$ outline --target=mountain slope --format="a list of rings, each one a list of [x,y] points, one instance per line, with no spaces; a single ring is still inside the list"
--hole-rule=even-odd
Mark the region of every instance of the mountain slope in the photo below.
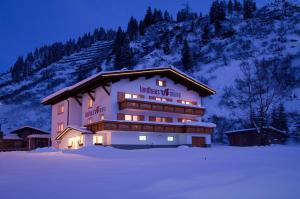
[[[208,111],[207,118],[214,114],[232,118],[241,116],[241,111],[233,111],[220,105],[224,89],[233,85],[235,80],[240,74],[240,63],[245,62],[252,64],[255,59],[266,59],[275,58],[279,60],[289,59],[291,63],[289,67],[296,67],[300,72],[300,9],[296,5],[270,4],[258,10],[252,19],[244,20],[238,12],[227,16],[226,20],[222,22],[222,32],[218,36],[214,32],[214,26],[210,24],[210,42],[203,44],[202,39],[203,29],[209,21],[209,17],[200,17],[194,20],[186,20],[182,22],[159,22],[147,28],[145,34],[130,42],[134,54],[135,68],[140,68],[166,66],[174,66],[184,70],[181,61],[181,49],[186,38],[193,54],[193,67],[186,72],[217,90],[217,94],[204,101]],[[0,105],[0,118],[7,118],[8,122],[4,126],[5,131],[27,124],[50,130],[50,107],[43,107],[40,103],[41,99],[51,93],[80,80],[101,70],[112,70],[114,57],[111,51],[112,42],[97,42],[90,47],[65,57],[58,61],[37,72],[29,78],[20,82],[12,82],[9,74],[0,75],[0,102],[4,105]],[[286,107],[293,116],[299,117],[300,109],[299,105],[300,99],[299,82],[295,82],[292,90],[286,98]],[[166,42],[170,44],[170,52],[166,53],[164,49]]]

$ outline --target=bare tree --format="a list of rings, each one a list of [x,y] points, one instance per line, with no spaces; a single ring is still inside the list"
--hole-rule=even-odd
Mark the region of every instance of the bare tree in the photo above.
[[[257,60],[253,61],[253,64],[248,62],[243,62],[240,67],[241,69],[241,76],[236,80],[234,89],[229,89],[230,92],[224,95],[230,102],[232,107],[238,107],[246,110],[248,116],[248,120],[250,125],[256,127],[259,133],[261,129],[265,124],[267,120],[270,113],[270,108],[275,104],[280,102],[289,90],[292,84],[287,83],[287,79],[289,79],[294,75],[292,70],[284,71],[287,67],[283,66],[283,62],[279,60],[275,59],[268,60],[262,59],[264,60]],[[285,73],[285,76],[281,75]]]

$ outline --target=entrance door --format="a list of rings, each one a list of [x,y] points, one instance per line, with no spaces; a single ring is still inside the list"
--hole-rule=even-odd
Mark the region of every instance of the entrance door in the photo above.
[[[192,146],[199,147],[206,147],[205,141],[205,137],[192,137]]]

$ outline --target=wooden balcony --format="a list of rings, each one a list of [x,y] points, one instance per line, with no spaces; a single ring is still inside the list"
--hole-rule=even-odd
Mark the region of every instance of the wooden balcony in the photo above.
[[[102,121],[86,125],[87,129],[95,133],[95,132],[100,131],[106,130],[119,131],[130,131],[151,132],[155,132],[176,133],[213,133],[214,128],[201,126],[190,125],[186,123],[180,124],[173,124],[168,123],[164,124],[160,123],[155,124],[155,123],[140,122],[124,121],[111,121],[106,120]]]
[[[165,112],[183,114],[188,114],[192,115],[203,116],[205,111],[205,109],[201,107],[197,107],[194,105],[185,105],[168,103],[157,101],[145,101],[133,99],[124,99],[121,101],[119,101],[119,109],[121,110],[128,109],[132,109],[147,110],[152,111]]]

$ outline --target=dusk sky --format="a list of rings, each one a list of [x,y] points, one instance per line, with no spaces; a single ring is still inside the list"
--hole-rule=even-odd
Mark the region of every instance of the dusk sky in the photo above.
[[[15,62],[17,56],[26,56],[26,54],[36,48],[46,44],[50,44],[56,41],[65,41],[70,38],[76,38],[84,33],[91,31],[98,27],[111,28],[115,28],[119,26],[126,27],[129,17],[133,16],[140,19],[144,16],[146,9],[149,5],[153,8],[167,9],[174,16],[178,9],[182,8],[187,1],[185,0],[123,0],[125,1],[117,0],[36,0],[1,0],[0,3],[0,64],[0,72],[7,71],[11,65]],[[212,0],[188,0],[189,4],[193,11],[207,13],[209,9]],[[271,0],[258,0],[257,3],[259,7]]]

